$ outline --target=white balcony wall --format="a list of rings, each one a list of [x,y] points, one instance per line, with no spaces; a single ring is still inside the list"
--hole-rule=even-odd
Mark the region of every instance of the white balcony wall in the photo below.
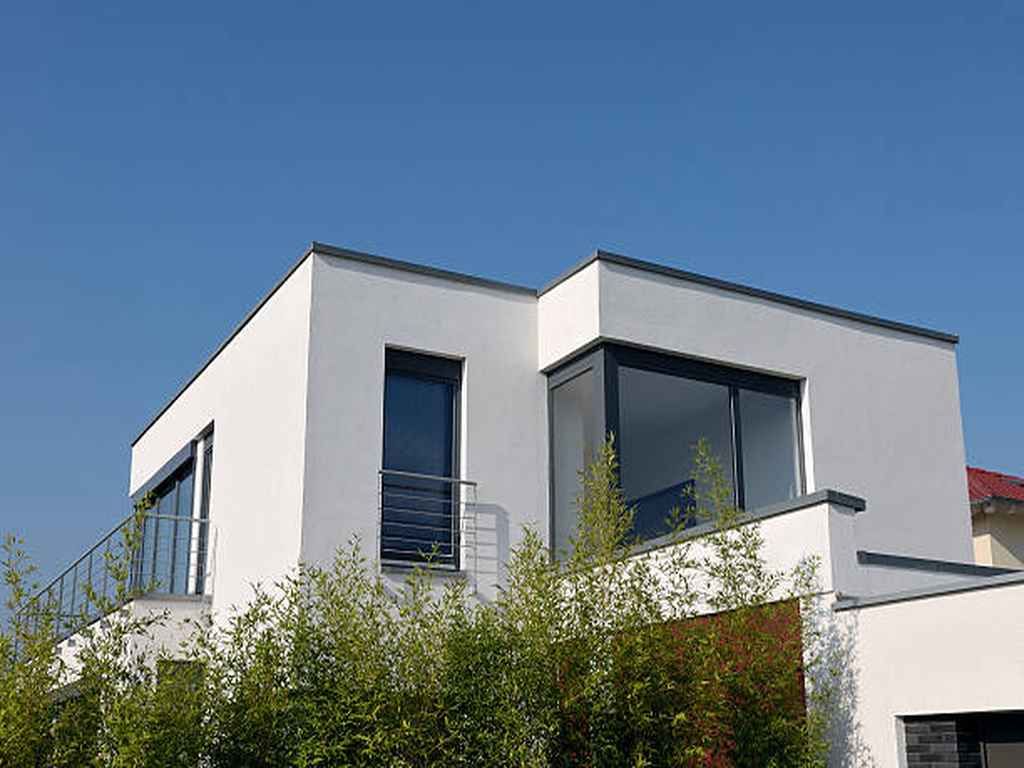
[[[599,316],[599,265],[595,261],[541,295],[537,301],[538,325],[538,369],[543,369],[562,359],[575,353],[600,335]]]
[[[493,594],[500,567],[524,524],[535,523],[547,535],[547,466],[546,381],[537,368],[537,300],[531,292],[500,289],[320,254],[314,259],[307,432],[301,558],[310,562],[326,562],[355,535],[359,537],[368,557],[376,557],[378,508],[378,473],[381,467],[385,347],[390,346],[464,360],[461,408],[461,476],[478,483],[476,515],[480,531],[476,563],[480,571],[477,580],[484,594]],[[390,577],[399,581],[403,574],[391,571]]]
[[[792,576],[799,566],[814,564],[812,592],[831,595],[859,594],[860,576],[853,547],[853,527],[857,512],[842,504],[823,499],[785,512],[753,520],[744,525],[757,524],[764,545],[760,553],[767,569]],[[672,556],[681,545],[687,547],[687,557],[693,561],[701,562],[714,556],[714,551],[702,533],[710,524],[692,530],[687,544],[672,544],[639,554],[637,558],[650,558],[656,567],[662,563],[670,566]],[[697,572],[688,572],[687,581],[694,594],[710,595],[717,587]],[[792,578],[786,578],[781,591],[773,597],[779,600],[793,597],[793,589],[800,585]],[[712,612],[708,604],[698,603],[694,607],[697,612]]]
[[[211,490],[210,519],[216,534],[213,580],[213,610],[218,613],[251,597],[251,583],[275,581],[297,563],[300,549],[312,260],[307,258],[292,272],[211,361],[132,446],[130,493],[142,485],[172,456],[213,421],[216,430]]]
[[[206,599],[195,599],[164,595],[142,597],[130,601],[120,609],[129,618],[150,621],[145,635],[133,635],[129,639],[131,653],[149,654],[151,658],[163,657],[181,658],[193,638],[209,621],[210,601]],[[108,625],[102,620],[91,624],[88,629],[64,639],[58,646],[58,652],[64,666],[65,683],[74,681],[80,673],[79,653],[92,641],[105,639]]]

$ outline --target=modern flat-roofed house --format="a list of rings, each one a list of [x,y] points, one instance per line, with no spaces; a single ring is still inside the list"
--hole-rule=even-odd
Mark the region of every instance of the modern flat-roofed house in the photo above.
[[[137,570],[160,585],[147,599],[185,616],[212,609],[215,615],[247,600],[253,581],[272,582],[300,562],[324,562],[355,536],[386,577],[398,581],[432,549],[436,567],[469,580],[481,597],[492,596],[503,580],[502,563],[526,524],[536,525],[556,553],[567,546],[574,526],[578,474],[608,433],[615,435],[623,491],[636,512],[636,534],[651,548],[666,545],[665,514],[690,483],[690,446],[703,437],[732,477],[736,502],[763,525],[767,556],[778,566],[817,553],[836,617],[851,627],[857,680],[855,728],[845,738],[883,765],[911,764],[954,731],[965,755],[997,750],[986,742],[997,718],[1008,745],[1024,738],[1015,710],[1024,709],[1024,582],[1017,571],[973,565],[957,375],[956,336],[599,252],[538,290],[315,244],[132,443],[130,493],[158,498],[147,522]],[[58,581],[75,605],[74,580],[85,577],[83,560]],[[978,654],[979,623],[992,642]]]
[[[967,472],[975,561],[980,564],[1024,569],[1024,478],[969,466]]]

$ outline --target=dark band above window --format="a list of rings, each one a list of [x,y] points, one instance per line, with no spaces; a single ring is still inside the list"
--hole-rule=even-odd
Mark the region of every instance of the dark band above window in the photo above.
[[[462,364],[460,360],[389,348],[385,352],[385,365],[388,373],[403,373],[441,379],[445,379],[457,382],[461,380]]]

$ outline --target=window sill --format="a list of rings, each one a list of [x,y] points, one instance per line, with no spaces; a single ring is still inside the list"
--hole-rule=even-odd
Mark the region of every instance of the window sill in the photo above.
[[[465,569],[450,566],[434,565],[423,563],[408,563],[400,561],[382,561],[379,566],[379,572],[383,574],[410,574],[418,570],[428,573],[431,577],[456,578],[467,579],[468,575]]]

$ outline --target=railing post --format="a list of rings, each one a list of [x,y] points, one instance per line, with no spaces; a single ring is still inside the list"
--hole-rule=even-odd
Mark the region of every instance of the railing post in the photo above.
[[[62,633],[61,623],[62,625],[63,605],[64,579],[65,574],[61,574],[59,578],[58,600],[55,618],[57,625],[57,631]]]
[[[70,616],[73,618],[76,612],[78,576],[78,568],[77,562],[73,569]]]
[[[90,602],[89,595],[89,591],[96,591],[92,583],[93,561],[93,550],[90,550],[88,557],[86,588],[86,612],[88,612]]]
[[[109,598],[108,593],[109,562],[110,558],[110,537],[108,537],[105,544],[105,549],[103,561],[103,596],[105,601]]]
[[[143,572],[146,548],[145,533],[145,517],[134,517],[130,523],[133,527],[132,535],[136,540],[136,546],[132,554],[133,563],[131,565],[132,574],[129,586],[133,593],[136,589],[141,589],[141,584]]]
[[[152,520],[153,526],[153,552],[149,589],[156,585],[157,566],[159,558],[159,545],[160,521],[158,515],[146,520]]]
[[[450,512],[451,517],[450,524],[450,530],[452,554],[456,570],[460,569],[462,565],[461,538],[459,528],[461,524],[460,506],[461,502],[461,486],[457,481],[449,485],[452,501]]]
[[[383,561],[383,533],[384,507],[385,502],[384,497],[384,493],[385,481],[383,472],[379,472],[378,477],[378,513],[376,529],[376,547],[378,562],[378,567]]]

